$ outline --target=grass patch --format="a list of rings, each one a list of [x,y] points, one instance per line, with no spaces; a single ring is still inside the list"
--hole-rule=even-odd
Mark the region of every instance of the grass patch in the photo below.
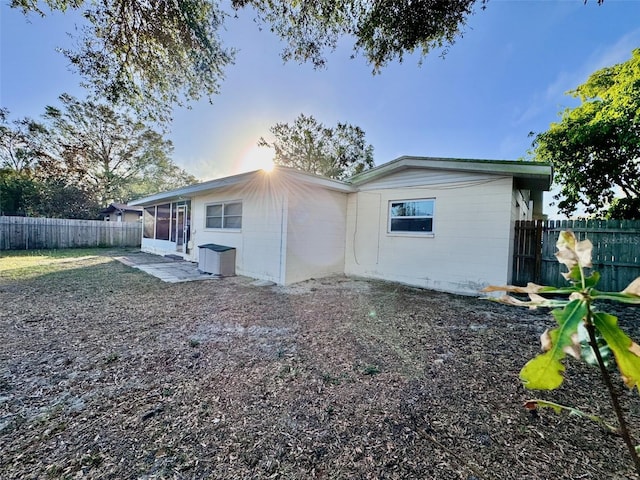
[[[0,269],[6,268],[6,265],[18,265],[23,266],[30,263],[39,262],[56,261],[54,260],[100,255],[107,251],[111,252],[113,249],[97,248],[71,248],[67,249],[54,249],[32,250],[8,250],[0,251],[0,259],[3,261],[0,264]]]
[[[128,250],[119,250],[100,248],[79,248],[75,249],[0,251],[0,280],[15,281],[30,279],[41,276],[66,270],[73,270],[89,266],[112,262],[114,253],[124,253]]]
[[[112,257],[138,250],[105,248],[75,248],[77,249],[13,251],[0,252],[0,285],[16,285],[21,284],[26,288],[34,288],[44,292],[57,292],[57,294],[71,295],[76,298],[96,299],[103,295],[125,290],[130,294],[137,294],[156,288],[158,280],[140,271],[122,264]]]

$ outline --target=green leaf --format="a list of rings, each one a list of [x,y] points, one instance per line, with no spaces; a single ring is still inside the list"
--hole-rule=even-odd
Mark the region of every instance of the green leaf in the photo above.
[[[541,338],[543,348],[546,352],[535,357],[524,366],[520,373],[520,378],[527,389],[551,390],[558,388],[564,380],[563,373],[565,369],[562,362],[567,353],[580,356],[579,343],[577,339],[577,328],[586,315],[587,311],[586,301],[577,299],[572,301],[562,310],[556,310],[552,312],[558,323],[559,327],[550,331],[545,332]]]
[[[578,335],[581,347],[581,356],[584,361],[590,365],[598,367],[598,361],[595,353],[591,345],[589,335],[585,325],[581,324],[578,329]],[[596,340],[601,357],[606,367],[610,365],[613,360],[613,356],[611,350],[608,345],[604,340],[599,332],[596,332]]]
[[[617,325],[618,317],[602,312],[594,313],[594,324],[613,352],[619,370],[623,378],[624,383],[630,388],[637,387],[640,392],[640,346],[633,342]]]
[[[615,434],[619,433],[619,430],[614,426],[609,424],[600,417],[598,416],[586,413],[576,408],[567,406],[553,402],[537,399],[532,399],[525,402],[525,408],[529,410],[535,410],[539,408],[549,408],[553,410],[558,414],[565,410],[571,415],[573,415],[591,420],[604,426],[611,432]]]
[[[591,299],[606,300],[610,300],[615,301],[620,303],[631,304],[640,304],[640,296],[632,294],[613,292],[602,292],[594,290],[590,293]]]
[[[600,277],[600,273],[596,271],[594,271],[590,276],[585,279],[585,287],[588,288],[592,288],[596,286],[599,281]]]
[[[569,295],[572,293],[580,291],[580,288],[571,286],[567,287],[556,287],[546,286],[541,289],[539,293],[551,294],[556,295]]]
[[[581,284],[582,279],[581,278],[581,269],[579,265],[575,265],[570,268],[568,272],[561,272],[561,275],[568,281],[574,284]]]

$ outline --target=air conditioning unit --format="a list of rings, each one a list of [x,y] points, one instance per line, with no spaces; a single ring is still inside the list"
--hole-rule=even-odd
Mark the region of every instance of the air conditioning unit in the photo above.
[[[220,276],[231,276],[235,275],[235,263],[236,249],[232,247],[214,244],[199,245],[199,255],[198,270],[204,273]]]

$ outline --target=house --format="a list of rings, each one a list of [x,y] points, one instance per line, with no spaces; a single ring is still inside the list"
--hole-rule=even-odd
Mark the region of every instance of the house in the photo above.
[[[142,250],[159,254],[177,254],[195,262],[199,257],[199,246],[211,243],[236,248],[236,273],[285,285],[309,279],[338,274],[390,280],[421,287],[463,294],[475,294],[487,284],[505,284],[510,280],[514,221],[542,217],[542,192],[550,188],[552,169],[546,163],[417,157],[405,156],[352,177],[347,181],[338,181],[278,166],[271,172],[255,171],[218,179],[147,197],[131,203],[144,207]]]
[[[143,213],[143,208],[139,206],[134,206],[118,203],[111,203],[109,206],[99,212],[105,221],[120,222],[135,222],[140,221]]]

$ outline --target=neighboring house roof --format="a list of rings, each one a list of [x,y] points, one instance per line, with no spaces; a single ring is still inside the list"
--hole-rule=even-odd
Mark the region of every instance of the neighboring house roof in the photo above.
[[[143,208],[141,207],[128,205],[128,204],[115,203],[111,203],[109,206],[99,212],[101,214],[106,215],[112,213],[118,212],[122,213],[127,212],[142,212]]]
[[[274,172],[281,172],[289,176],[295,177],[300,182],[323,187],[332,190],[349,193],[358,191],[358,187],[372,181],[403,170],[412,169],[427,169],[456,171],[487,174],[513,177],[518,188],[540,191],[549,190],[552,179],[552,168],[548,163],[502,160],[462,159],[404,156],[394,160],[356,175],[344,181],[336,180],[316,175],[291,168],[279,166],[274,167]],[[130,202],[130,205],[149,205],[162,201],[173,201],[189,197],[197,193],[245,183],[271,173],[261,170],[257,170],[204,182],[157,194]]]
[[[552,181],[552,168],[549,164],[538,162],[503,160],[467,159],[403,156],[374,168],[365,171],[350,178],[349,182],[356,187],[400,171],[410,169],[421,169],[444,170],[510,176],[514,178],[518,188],[537,191],[548,191]]]
[[[194,194],[211,190],[245,183],[264,175],[272,174],[263,170],[256,170],[248,172],[204,182],[157,194],[130,202],[131,205],[145,205],[157,203],[159,201],[170,201],[192,196]],[[281,172],[287,175],[295,177],[300,182],[324,187],[331,190],[346,192],[352,192],[356,191],[352,186],[345,182],[324,177],[301,171],[289,167],[275,166],[273,172]]]

